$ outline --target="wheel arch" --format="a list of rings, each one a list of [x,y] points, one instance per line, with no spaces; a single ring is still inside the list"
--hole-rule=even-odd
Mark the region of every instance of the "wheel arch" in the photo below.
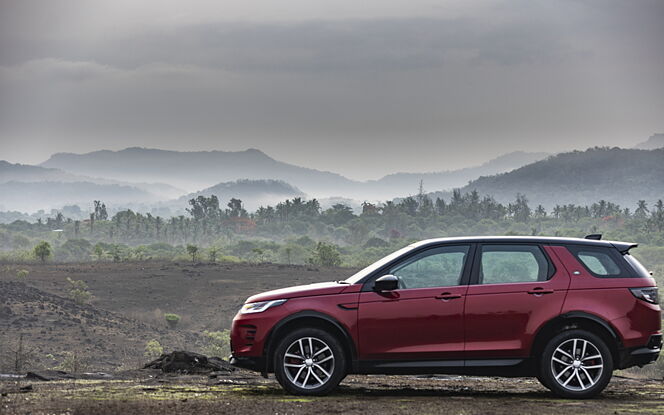
[[[548,321],[538,331],[533,342],[531,349],[531,358],[537,359],[546,345],[547,341],[559,332],[570,329],[582,329],[587,330],[601,337],[607,344],[611,352],[614,364],[618,363],[621,351],[623,347],[621,338],[615,328],[607,321],[596,315],[581,311],[571,311]]]
[[[273,367],[272,356],[274,353],[276,342],[280,334],[302,327],[313,327],[322,329],[337,337],[340,341],[347,357],[346,362],[348,371],[352,369],[352,363],[356,358],[357,354],[354,342],[349,332],[338,320],[333,317],[321,312],[310,310],[306,310],[288,316],[278,322],[269,332],[263,349],[265,362],[262,374],[266,377],[268,372],[273,371]]]

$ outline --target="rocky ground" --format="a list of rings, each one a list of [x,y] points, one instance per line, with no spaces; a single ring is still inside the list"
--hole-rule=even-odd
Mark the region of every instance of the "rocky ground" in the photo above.
[[[607,389],[599,398],[582,401],[558,399],[532,379],[477,378],[448,376],[442,377],[348,376],[334,394],[324,397],[305,397],[286,395],[273,378],[266,380],[252,373],[240,371],[229,374],[206,376],[189,376],[165,374],[153,370],[119,373],[116,379],[96,380],[72,380],[45,382],[24,380],[20,382],[10,381],[0,382],[0,414],[155,414],[172,413],[205,415],[210,414],[249,414],[253,413],[292,414],[328,413],[359,414],[373,413],[390,414],[412,413],[497,414],[558,414],[562,413],[595,414],[664,413],[664,382],[615,378]]]
[[[52,414],[225,413],[405,413],[478,413],[541,414],[569,412],[576,414],[664,413],[664,381],[616,377],[600,397],[585,402],[557,399],[534,379],[475,378],[471,377],[349,376],[342,383],[338,391],[327,397],[298,397],[285,394],[273,378],[266,380],[254,373],[242,371],[217,371],[210,375],[188,375],[165,373],[155,369],[139,369],[149,360],[144,357],[145,342],[156,338],[169,351],[179,349],[201,351],[203,346],[202,331],[226,329],[239,306],[251,294],[284,286],[342,279],[352,274],[354,270],[259,264],[198,264],[158,262],[120,263],[55,264],[0,267],[0,371],[0,414]],[[12,371],[12,354],[20,337],[32,358],[25,370],[39,370],[42,375],[18,378],[1,375]],[[66,277],[86,282],[93,297],[89,304],[79,305],[68,298]],[[54,375],[43,370],[60,367],[67,357],[81,360],[86,375]],[[180,314],[183,319],[176,329],[169,329],[163,317],[165,311]],[[23,282],[15,276],[18,268],[30,270]]]

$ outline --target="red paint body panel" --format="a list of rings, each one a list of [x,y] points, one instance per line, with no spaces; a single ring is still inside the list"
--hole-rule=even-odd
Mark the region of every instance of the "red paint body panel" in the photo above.
[[[394,359],[405,360],[428,359],[463,359],[463,310],[467,286],[444,287],[397,290],[387,293],[364,292],[360,294],[359,317],[359,351],[360,359]],[[437,298],[441,296],[458,297],[449,299]]]
[[[541,326],[559,315],[564,302],[570,279],[569,275],[556,256],[545,247],[548,254],[556,269],[555,273],[548,281],[524,283],[472,285],[468,289],[465,312],[465,357],[470,358],[527,357],[535,335]],[[529,293],[540,289],[548,293],[540,295]]]
[[[265,341],[271,330],[277,323],[291,315],[303,311],[312,311],[327,315],[337,321],[352,336],[353,340],[357,345],[357,309],[341,309],[338,304],[357,304],[359,296],[358,289],[354,288],[348,293],[332,295],[318,295],[310,297],[300,297],[292,298],[282,305],[271,308],[262,313],[248,314],[237,314],[233,320],[231,331],[231,339],[234,354],[238,356],[262,356]],[[247,326],[251,326],[255,333],[252,339],[247,339]],[[341,285],[342,289],[350,287]]]

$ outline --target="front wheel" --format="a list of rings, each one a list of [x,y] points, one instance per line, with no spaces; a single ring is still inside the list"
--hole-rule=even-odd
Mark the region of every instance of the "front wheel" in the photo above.
[[[582,399],[592,397],[602,392],[611,379],[613,368],[613,361],[611,353],[604,340],[598,336],[588,331],[575,329],[563,332],[552,338],[545,347],[540,364],[540,380],[548,388],[561,397]]]
[[[329,393],[337,386],[346,374],[346,360],[343,349],[336,337],[323,330],[314,328],[301,328],[290,333],[281,340],[275,349],[274,362],[275,377],[284,389],[290,393],[300,395],[323,395]]]

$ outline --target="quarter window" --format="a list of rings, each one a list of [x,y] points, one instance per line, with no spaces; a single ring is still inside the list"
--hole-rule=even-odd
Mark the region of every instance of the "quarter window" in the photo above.
[[[481,249],[481,257],[479,275],[479,284],[494,284],[528,282],[546,281],[549,277],[549,267],[548,262],[542,251],[538,246],[528,245],[483,245]]]
[[[408,259],[394,266],[388,270],[388,273],[397,276],[400,281],[400,288],[410,289],[413,288],[423,288],[449,286],[455,286],[460,284],[467,255],[470,247],[464,244],[463,246],[455,246],[439,247],[427,250]]]

